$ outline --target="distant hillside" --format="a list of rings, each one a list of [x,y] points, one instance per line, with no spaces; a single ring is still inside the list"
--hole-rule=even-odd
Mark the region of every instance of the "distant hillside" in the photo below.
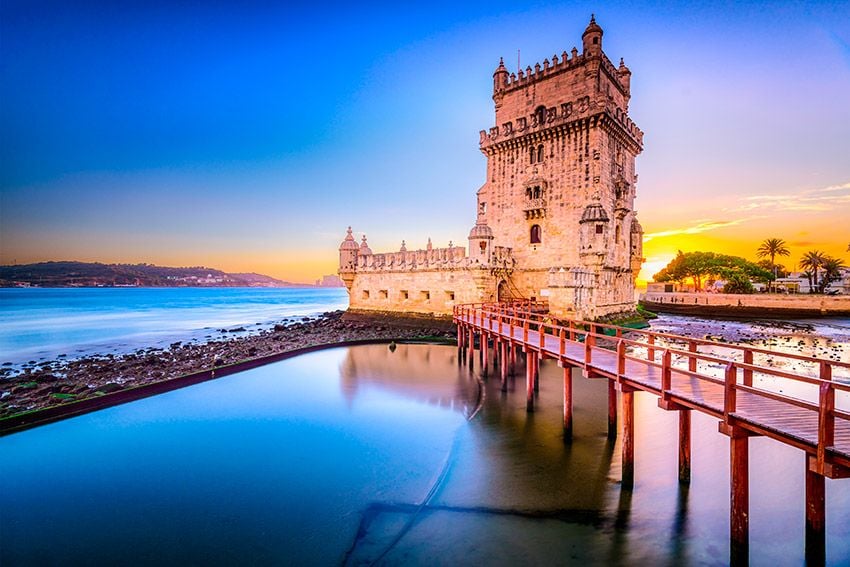
[[[112,287],[116,286],[165,287],[300,287],[310,284],[297,284],[254,273],[240,274],[230,274],[213,268],[203,267],[165,267],[148,264],[113,264],[74,262],[44,262],[34,264],[7,266],[0,266],[0,287],[38,286],[43,287]]]

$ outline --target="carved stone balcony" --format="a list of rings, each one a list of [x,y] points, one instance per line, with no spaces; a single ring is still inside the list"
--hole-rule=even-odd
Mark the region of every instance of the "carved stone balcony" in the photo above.
[[[538,198],[527,200],[523,206],[523,209],[526,219],[545,218],[546,206],[546,200],[543,198]]]

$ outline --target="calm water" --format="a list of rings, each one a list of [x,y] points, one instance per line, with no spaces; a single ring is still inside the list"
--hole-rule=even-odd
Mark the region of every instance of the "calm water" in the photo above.
[[[53,359],[62,354],[72,357],[93,353],[126,352],[142,347],[155,346],[161,347],[177,340],[203,340],[207,335],[214,336],[219,328],[243,326],[256,330],[287,317],[315,315],[326,311],[347,308],[348,298],[345,288],[71,288],[37,289],[0,289],[0,362],[18,363],[33,359]]]
[[[561,440],[561,370],[546,360],[542,368],[538,411],[527,415],[522,378],[504,395],[495,379],[484,384],[483,404],[477,414],[479,375],[458,364],[454,347],[403,344],[394,352],[380,345],[330,349],[0,439],[0,564],[217,564],[357,564],[370,562],[428,564],[725,564],[728,559],[728,439],[717,432],[717,422],[693,412],[693,479],[689,490],[679,489],[676,476],[677,414],[658,409],[654,397],[636,393],[636,480],[633,492],[620,489],[620,446],[606,441],[606,382],[575,377],[575,439],[569,446]],[[751,552],[754,565],[803,564],[803,453],[756,437],[751,440]],[[850,481],[827,481],[828,561],[838,565],[850,561]]]

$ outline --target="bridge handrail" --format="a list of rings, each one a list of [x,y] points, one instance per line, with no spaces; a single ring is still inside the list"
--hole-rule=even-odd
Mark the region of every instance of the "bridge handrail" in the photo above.
[[[565,325],[553,321],[549,315],[515,309],[509,304],[476,303],[454,306],[453,313],[455,321],[476,324],[484,330],[487,319],[486,330],[493,331],[493,320],[498,321],[498,333],[503,334],[502,325],[506,322],[511,340],[515,340],[514,328],[519,328],[523,343],[533,346],[529,340],[530,326],[535,324],[540,351],[546,350],[546,339],[548,335],[559,342],[559,356],[563,356],[565,341],[576,343],[579,336],[584,340],[586,365],[591,365],[593,349],[598,347],[595,339],[616,340],[617,374],[619,378],[624,377],[626,360],[631,360],[661,369],[661,396],[672,394],[672,373],[682,374],[724,386],[723,405],[724,420],[730,423],[737,411],[737,391],[744,392],[818,413],[816,465],[821,471],[825,465],[827,450],[835,446],[835,418],[850,422],[850,412],[835,407],[835,391],[850,392],[850,384],[838,382],[832,378],[832,367],[850,368],[850,364],[789,353],[784,353],[663,333],[620,327],[614,325],[571,320]],[[785,394],[752,386],[753,373],[792,380],[818,386],[818,404]],[[819,364],[819,377],[795,374],[776,368],[768,368],[753,364],[753,352]],[[743,362],[697,352],[696,345],[710,345],[744,352]],[[697,372],[697,360],[725,364],[723,379]],[[655,337],[667,338],[689,345],[687,351],[653,343]],[[626,344],[648,348],[648,359],[625,354]],[[676,368],[672,363],[672,355],[688,359],[688,369]],[[622,336],[624,332],[646,335],[648,343]],[[528,301],[516,303],[533,309],[537,306],[544,310],[544,304]],[[597,331],[600,329],[615,329],[615,337]],[[662,351],[661,363],[655,361],[655,350]],[[739,382],[739,368],[743,373],[743,382]]]

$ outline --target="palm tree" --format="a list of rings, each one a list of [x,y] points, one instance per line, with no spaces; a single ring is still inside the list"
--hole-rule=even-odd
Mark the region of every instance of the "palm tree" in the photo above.
[[[823,265],[827,258],[826,254],[817,250],[805,252],[800,262],[800,266],[804,269],[811,272],[813,276],[813,283],[810,287],[810,293],[815,293],[815,290],[818,286],[818,278],[819,270]]]
[[[780,238],[768,238],[762,242],[757,251],[757,256],[760,258],[764,258],[769,257],[770,260],[771,270],[774,274],[774,281],[776,277],[776,265],[775,260],[776,256],[789,256],[790,252],[784,240]]]
[[[823,270],[823,275],[820,287],[820,292],[824,293],[826,289],[831,283],[840,279],[842,270],[845,267],[841,259],[830,257],[826,257],[821,266]]]

